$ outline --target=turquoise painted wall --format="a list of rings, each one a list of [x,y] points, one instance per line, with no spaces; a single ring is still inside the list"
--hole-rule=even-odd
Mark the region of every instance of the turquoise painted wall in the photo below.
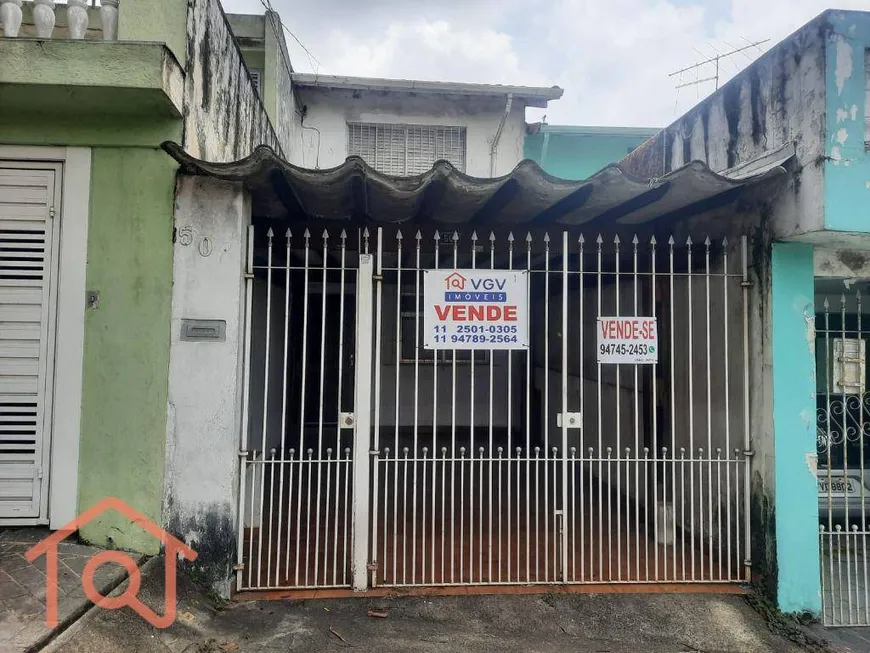
[[[773,243],[771,260],[774,446],[775,454],[775,514],[778,570],[777,597],[780,609],[786,612],[809,612],[819,615],[821,607],[817,480],[815,472],[816,438],[815,426],[816,410],[813,246],[802,243]]]
[[[608,132],[608,128],[550,127],[538,133],[526,135],[524,147],[524,157],[535,161],[548,173],[561,178],[575,180],[586,179],[606,166],[618,162],[658,130],[615,128]]]
[[[827,14],[829,29],[826,46],[826,135],[825,186],[825,228],[833,231],[870,232],[870,155],[865,150],[866,83],[865,74],[865,50],[870,47],[870,14],[858,12],[844,12],[832,11]]]

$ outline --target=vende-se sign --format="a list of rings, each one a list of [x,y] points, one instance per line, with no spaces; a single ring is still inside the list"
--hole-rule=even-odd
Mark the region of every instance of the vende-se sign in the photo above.
[[[434,350],[471,349],[486,350],[528,349],[528,296],[526,271],[462,270],[425,270],[424,275],[424,348]]]
[[[623,364],[650,364],[658,362],[658,343],[657,322],[655,317],[599,317],[597,321],[597,359],[599,363]]]

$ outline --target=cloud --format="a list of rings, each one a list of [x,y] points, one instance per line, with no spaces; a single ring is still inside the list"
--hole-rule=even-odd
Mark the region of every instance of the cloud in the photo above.
[[[504,33],[485,28],[462,29],[444,20],[429,21],[420,19],[409,22],[398,21],[390,23],[382,34],[375,34],[361,38],[344,30],[333,30],[325,43],[328,51],[337,53],[324,62],[323,68],[333,72],[352,75],[478,82],[507,83],[522,79],[527,83],[530,77],[536,76],[533,71],[523,71],[519,57],[512,45],[511,37]]]
[[[603,124],[633,126],[659,126],[669,123],[715,89],[712,81],[677,90],[674,84],[715,75],[713,64],[672,78],[669,73],[753,40],[770,39],[765,50],[824,10],[828,0],[553,0],[432,0],[422,3],[399,0],[371,0],[363,11],[351,0],[322,0],[317,3],[292,3],[288,0],[271,0],[285,22],[316,56],[320,65],[310,62],[297,45],[288,39],[296,69],[308,71],[315,67],[322,73],[435,80],[563,86],[566,94],[547,109],[548,121],[554,124]],[[757,48],[719,62],[720,84],[726,81],[761,53]],[[260,0],[223,0],[227,11],[256,11]],[[866,8],[866,0],[840,0],[838,8]],[[530,120],[541,115],[530,110]]]

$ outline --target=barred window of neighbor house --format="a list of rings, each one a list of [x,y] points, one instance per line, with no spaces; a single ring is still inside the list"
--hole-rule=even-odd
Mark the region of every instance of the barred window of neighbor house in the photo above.
[[[415,175],[428,171],[437,160],[446,160],[464,173],[466,162],[466,131],[464,127],[448,126],[388,124],[349,122],[348,127],[348,155],[358,155],[377,170],[386,174],[401,176]]]

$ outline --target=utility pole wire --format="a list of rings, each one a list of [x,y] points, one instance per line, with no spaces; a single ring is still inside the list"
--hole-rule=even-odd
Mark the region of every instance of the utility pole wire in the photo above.
[[[319,70],[320,62],[279,17],[279,21],[282,27],[292,38],[296,42],[309,58],[309,63],[316,74]],[[271,0],[259,0],[261,4],[266,10],[278,15],[272,6]]]

